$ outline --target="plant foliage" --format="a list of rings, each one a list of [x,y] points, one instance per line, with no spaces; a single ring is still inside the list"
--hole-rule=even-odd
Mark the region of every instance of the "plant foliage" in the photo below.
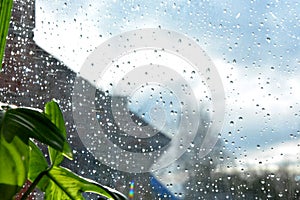
[[[12,199],[15,195],[22,187],[28,178],[32,183],[29,188],[24,194],[22,199],[25,199],[36,186],[45,193],[45,199],[72,199],[70,200],[84,199],[82,192],[93,192],[109,199],[127,199],[122,194],[112,189],[92,181],[79,176],[68,169],[59,166],[65,157],[72,159],[71,148],[67,142],[65,124],[63,117],[58,105],[54,100],[46,104],[44,112],[27,108],[15,108],[8,106],[1,106],[0,113],[0,193],[5,195],[0,197],[6,200]],[[31,139],[35,139],[47,145],[49,150],[50,164],[48,164],[43,154],[36,144]]]
[[[13,0],[1,0],[0,7],[0,71],[2,67],[2,61],[5,49],[6,41],[6,37],[8,33],[9,25],[10,21],[11,13],[13,2]]]

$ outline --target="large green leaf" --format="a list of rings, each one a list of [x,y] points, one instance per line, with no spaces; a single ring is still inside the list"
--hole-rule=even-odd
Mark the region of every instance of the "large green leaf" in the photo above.
[[[54,166],[47,175],[51,180],[46,190],[45,196],[45,200],[59,199],[63,199],[67,200],[68,199],[75,200],[84,199],[81,192],[92,192],[100,195],[110,199],[123,200],[127,198],[117,191],[101,185],[90,180],[81,177],[77,175],[65,168],[59,167]]]
[[[12,199],[15,194],[21,189],[27,178],[29,154],[29,148],[27,144],[22,141],[19,137],[14,137],[11,141],[7,141],[1,133],[0,136],[0,189],[1,199],[7,200]]]
[[[1,133],[9,143],[16,135],[24,141],[27,141],[29,137],[36,139],[41,142],[46,144],[62,152],[67,156],[71,158],[72,157],[71,148],[65,143],[66,139],[61,133],[60,131],[45,115],[38,111],[25,108],[17,108],[13,109],[7,109],[7,110],[2,121],[1,129]]]
[[[53,100],[47,103],[46,103],[44,111],[46,115],[51,121],[52,123],[56,125],[56,126],[60,131],[65,140],[64,148],[68,148],[68,144],[66,138],[66,131],[65,124],[62,113],[60,109],[58,104]],[[53,148],[50,147],[48,148],[51,162],[53,165],[58,166],[63,161],[64,157],[61,152],[60,152]]]
[[[39,175],[44,172],[48,170],[48,164],[45,158],[45,157],[39,148],[32,142],[30,142],[30,159],[29,166],[28,179],[32,182],[34,182]],[[42,191],[45,191],[46,188],[49,182],[49,181],[48,177],[45,176],[41,178],[37,185]]]
[[[9,25],[11,14],[13,0],[1,0],[0,7],[0,71],[2,67],[2,61],[5,49],[6,41],[6,37],[8,33]]]

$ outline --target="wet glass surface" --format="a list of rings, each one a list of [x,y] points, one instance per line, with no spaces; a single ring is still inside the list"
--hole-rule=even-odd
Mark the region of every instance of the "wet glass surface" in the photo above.
[[[65,161],[64,164],[79,174],[114,188],[129,196],[130,186],[133,182],[134,199],[298,199],[300,174],[299,165],[300,143],[299,136],[300,130],[299,125],[300,53],[299,2],[290,0],[282,2],[276,1],[261,2],[255,1],[244,2],[194,1],[171,1],[159,2],[129,1],[104,1],[97,3],[90,1],[79,2],[57,1],[15,1],[2,71],[0,75],[0,102],[43,108],[44,103],[54,98],[58,100],[66,120],[68,136],[75,157],[74,161]],[[161,49],[157,51],[133,54],[116,59],[106,72],[106,76],[97,83],[81,77],[80,71],[86,59],[96,47],[117,35],[128,31],[150,28],[177,32],[189,38],[202,48],[214,64],[222,81],[225,97],[225,114],[222,129],[216,133],[217,141],[206,149],[207,153],[199,156],[205,136],[214,118],[214,104],[213,92],[209,86],[207,77],[178,59],[178,55],[169,53]],[[150,69],[158,63],[146,65],[144,71],[155,77],[160,77],[157,71],[162,72],[161,78],[154,78],[156,84],[150,85],[145,81],[130,95],[114,90],[121,83],[128,92],[133,84],[148,77],[134,75],[136,65],[142,65],[141,57],[179,67],[172,71],[168,68]],[[135,154],[157,153],[157,157],[129,161],[119,159],[119,150],[102,157],[104,141],[102,137],[124,152]],[[169,157],[182,151],[182,154],[167,165],[152,171],[153,164],[167,162],[168,155],[164,151],[170,153]],[[186,145],[184,140],[193,130],[194,124],[199,125],[192,141]],[[177,38],[175,46],[184,43],[185,37]],[[139,171],[130,170],[140,166],[150,168]],[[78,124],[74,112],[78,114],[82,124]],[[185,134],[178,133],[179,127],[184,127]],[[184,117],[188,116],[186,124],[180,124]],[[87,199],[96,199],[97,197],[86,194]],[[124,51],[123,45],[115,51]],[[74,104],[74,95],[80,97]],[[141,128],[140,133],[131,127]],[[122,82],[122,72],[127,78]],[[163,161],[158,159],[166,154]],[[170,82],[165,81],[169,76]]]

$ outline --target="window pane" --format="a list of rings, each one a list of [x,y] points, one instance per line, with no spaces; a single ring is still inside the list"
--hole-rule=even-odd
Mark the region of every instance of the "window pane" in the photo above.
[[[75,155],[74,161],[67,161],[63,164],[81,175],[117,189],[133,199],[299,199],[299,132],[300,49],[299,6],[298,1],[215,1],[100,1],[15,1],[0,84],[1,102],[42,108],[45,103],[53,98],[57,99],[62,107],[67,124],[68,137]],[[88,199],[97,198],[86,193]]]

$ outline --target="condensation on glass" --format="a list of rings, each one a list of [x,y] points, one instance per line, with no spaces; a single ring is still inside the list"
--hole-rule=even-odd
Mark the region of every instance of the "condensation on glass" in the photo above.
[[[297,1],[274,1],[222,2],[213,0],[203,1],[104,1],[100,2],[88,1],[27,1],[17,0],[14,4],[0,84],[0,98],[2,102],[24,106],[43,107],[44,103],[54,98],[58,100],[66,120],[68,135],[75,157],[74,161],[67,161],[63,164],[79,174],[114,188],[129,196],[130,189],[134,191],[134,199],[299,199],[300,163],[300,122],[299,118],[300,86],[300,37],[300,7]],[[183,79],[188,81],[181,84],[175,83],[176,91],[189,92],[190,87],[200,100],[196,102],[180,99],[169,84],[175,81],[157,83],[148,88],[147,83],[141,84],[133,94],[128,96],[112,96],[111,90],[117,84],[118,73],[128,73],[138,67],[139,58],[166,55],[167,51],[162,50],[148,54],[133,54],[117,61],[108,68],[107,76],[101,88],[96,83],[78,79],[81,66],[96,47],[113,37],[128,31],[150,28],[177,32],[191,39],[203,49],[216,67],[221,78],[225,93],[225,116],[222,130],[217,134],[218,140],[205,156],[199,156],[200,144],[204,138],[201,133],[206,132],[210,125],[214,111],[212,104],[212,93],[202,76],[183,64],[177,74]],[[197,136],[189,144],[182,155],[167,166],[154,171],[138,172],[130,172],[131,164],[124,170],[113,168],[93,154],[102,143],[97,134],[104,134],[105,138],[124,151],[136,153],[149,153],[161,150],[174,138],[178,139],[178,149],[183,148],[179,143],[185,138],[177,138],[178,123],[186,110],[181,110],[186,104],[193,108],[197,108],[199,113]],[[87,137],[95,149],[86,146],[79,135],[74,116],[73,89],[80,83],[82,91],[75,94],[82,97],[82,104],[88,101],[94,107],[88,107],[83,111],[91,117],[81,119],[88,126]],[[152,132],[135,132],[131,135],[132,125],[138,128],[152,127]],[[122,124],[122,117],[124,113],[130,118],[132,124]],[[87,199],[96,199],[94,195],[86,194]],[[86,91],[94,91],[93,95],[85,96]],[[185,124],[188,138],[190,124]],[[138,162],[149,162],[149,167],[156,159]],[[184,38],[179,38],[176,44],[183,43]],[[150,67],[148,73],[157,76]],[[170,65],[175,65],[174,60],[169,58]],[[126,87],[134,86],[131,80]],[[169,76],[161,74],[161,80]],[[114,161],[118,162],[118,155]],[[115,80],[109,78],[116,76]]]

